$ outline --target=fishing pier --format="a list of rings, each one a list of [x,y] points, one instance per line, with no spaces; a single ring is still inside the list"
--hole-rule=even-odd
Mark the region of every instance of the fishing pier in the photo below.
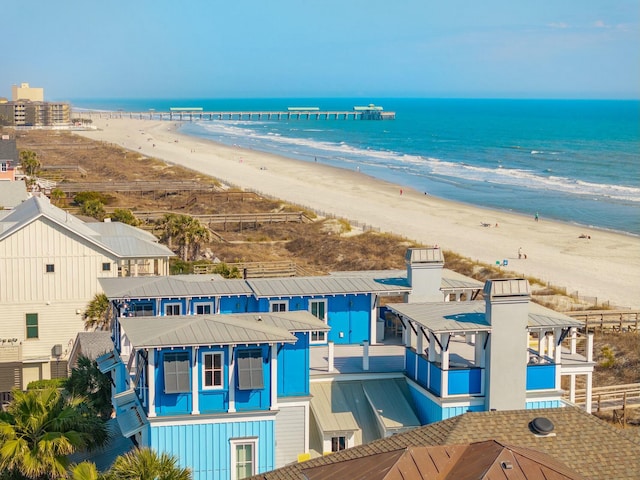
[[[278,111],[204,111],[200,108],[172,108],[167,112],[152,110],[141,112],[109,111],[74,111],[74,118],[87,119],[97,118],[118,119],[124,118],[152,120],[183,121],[226,120],[395,120],[395,112],[383,111],[381,107],[371,105],[366,107],[354,107],[353,111],[321,110],[315,107],[290,107],[286,110]]]

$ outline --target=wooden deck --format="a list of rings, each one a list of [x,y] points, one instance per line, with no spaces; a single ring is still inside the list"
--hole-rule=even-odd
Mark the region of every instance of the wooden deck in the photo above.
[[[564,314],[573,318],[584,322],[586,331],[597,331],[604,332],[608,331],[621,332],[640,332],[639,328],[640,324],[640,310],[591,310],[589,311],[575,311],[563,312]]]

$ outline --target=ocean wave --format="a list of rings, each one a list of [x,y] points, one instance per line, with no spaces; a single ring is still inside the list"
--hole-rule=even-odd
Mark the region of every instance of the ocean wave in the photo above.
[[[418,178],[428,177],[442,181],[466,181],[520,188],[529,190],[550,191],[576,196],[585,196],[593,199],[602,198],[631,203],[640,203],[640,188],[621,185],[582,181],[553,174],[552,170],[548,168],[538,171],[534,169],[508,167],[502,163],[492,166],[475,165],[468,162],[458,162],[388,150],[379,150],[354,146],[345,141],[332,142],[293,136],[284,136],[277,132],[269,131],[260,131],[264,125],[254,121],[209,121],[195,124],[205,132],[214,136],[216,140],[242,145],[242,140],[251,141],[251,148],[265,149],[304,158],[316,157],[340,164],[377,168],[385,168]],[[557,154],[558,152],[539,150],[531,150],[531,154]],[[309,133],[316,133],[316,129],[308,129]]]

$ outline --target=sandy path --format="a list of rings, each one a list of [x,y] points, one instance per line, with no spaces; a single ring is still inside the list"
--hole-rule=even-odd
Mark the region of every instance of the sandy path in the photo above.
[[[201,172],[239,187],[256,191],[303,206],[377,227],[426,244],[437,244],[444,248],[487,263],[505,259],[509,261],[508,269],[529,276],[533,276],[575,292],[620,306],[640,308],[640,237],[620,234],[541,219],[537,222],[532,218],[500,211],[489,210],[427,196],[411,189],[375,179],[358,172],[340,169],[317,163],[304,162],[259,152],[226,146],[176,133],[175,123],[145,120],[92,118],[98,130],[78,133],[89,138],[118,144],[126,148]],[[517,259],[520,246],[527,255],[527,259]],[[583,234],[590,235],[591,239],[578,238]]]

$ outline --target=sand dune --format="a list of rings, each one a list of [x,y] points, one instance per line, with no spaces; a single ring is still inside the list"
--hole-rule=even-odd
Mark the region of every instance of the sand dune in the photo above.
[[[177,133],[175,123],[145,120],[93,118],[98,130],[78,133],[87,137],[117,144],[134,151],[207,174],[235,186],[256,191],[319,211],[329,213],[398,234],[425,244],[436,245],[484,262],[508,261],[507,269],[528,276],[534,276],[573,292],[624,307],[640,308],[640,237],[539,219],[538,223],[532,218],[501,211],[490,210],[435,198],[402,186],[374,179],[359,172],[340,169],[317,163],[304,162],[259,152],[222,145]],[[527,258],[518,259],[518,251],[521,246]]]

